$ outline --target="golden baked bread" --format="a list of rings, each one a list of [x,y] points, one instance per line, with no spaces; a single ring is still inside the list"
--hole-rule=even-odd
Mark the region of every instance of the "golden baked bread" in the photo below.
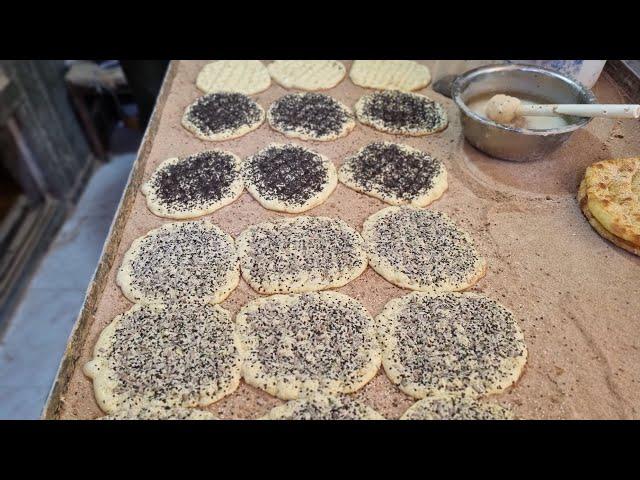
[[[586,193],[585,181],[583,178],[578,191],[577,199],[584,215],[595,230],[604,238],[618,246],[636,255],[640,255],[640,248],[621,238],[614,235],[602,226],[599,222],[592,214],[588,206],[588,201]]]
[[[597,162],[587,168],[584,179],[588,206],[589,210],[601,226],[617,237],[625,240],[635,247],[640,247],[640,158],[626,158]]]

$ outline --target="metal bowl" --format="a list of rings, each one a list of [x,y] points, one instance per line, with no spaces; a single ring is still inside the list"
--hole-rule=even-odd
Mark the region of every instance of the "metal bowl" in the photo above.
[[[452,98],[460,110],[463,133],[466,139],[475,147],[491,156],[506,160],[522,162],[538,160],[551,153],[569,138],[574,131],[587,125],[591,119],[579,117],[567,117],[570,124],[564,127],[544,130],[534,130],[499,124],[479,115],[468,108],[465,102],[483,94],[502,93],[514,96],[531,97],[550,103],[592,104],[597,102],[594,95],[580,83],[558,72],[539,67],[523,65],[506,65],[481,67],[469,71],[457,78],[452,85]]]

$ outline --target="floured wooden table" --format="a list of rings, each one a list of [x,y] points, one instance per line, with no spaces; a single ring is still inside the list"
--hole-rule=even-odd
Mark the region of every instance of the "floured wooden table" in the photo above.
[[[503,303],[515,313],[524,332],[529,352],[528,364],[518,384],[495,399],[512,407],[518,418],[640,418],[640,259],[601,239],[584,218],[575,199],[578,184],[588,164],[604,159],[638,155],[640,151],[640,127],[639,122],[594,120],[546,160],[528,164],[512,163],[489,158],[463,141],[457,110],[452,101],[428,89],[419,91],[444,104],[451,120],[447,130],[426,137],[403,137],[381,133],[359,123],[348,136],[331,142],[298,142],[329,157],[338,167],[346,156],[373,140],[397,141],[427,151],[444,162],[449,174],[449,190],[429,208],[446,212],[472,235],[488,263],[488,275],[474,288]],[[114,282],[123,255],[135,238],[168,221],[151,214],[138,188],[162,160],[219,147],[245,158],[271,142],[286,142],[287,138],[264,125],[243,137],[225,142],[206,142],[197,139],[179,124],[185,107],[202,94],[195,87],[195,78],[204,61],[172,62],[151,123],[142,146],[98,268],[44,412],[44,418],[93,419],[103,415],[95,402],[91,381],[82,374],[82,366],[88,361],[99,333],[117,315],[131,307]],[[366,218],[387,204],[339,185],[327,201],[307,214],[340,217],[359,231]],[[221,418],[257,418],[282,401],[243,383],[234,393],[208,408]],[[207,217],[235,237],[248,225],[285,215],[264,209],[245,191],[239,200]],[[375,317],[389,299],[409,293],[385,281],[369,267],[362,276],[338,290],[359,300]],[[397,418],[415,401],[398,390],[381,371],[356,396],[391,420]],[[611,79],[603,75],[593,90],[601,103],[621,103],[625,100]],[[366,90],[352,84],[348,77],[328,93],[351,107]],[[243,281],[222,305],[235,314],[241,306],[258,295]],[[252,96],[266,109],[276,99],[288,92],[274,83],[267,91]]]

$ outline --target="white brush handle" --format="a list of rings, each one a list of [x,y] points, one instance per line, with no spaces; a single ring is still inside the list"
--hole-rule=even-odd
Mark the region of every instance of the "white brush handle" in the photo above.
[[[519,116],[544,116],[567,115],[582,117],[628,118],[640,118],[640,105],[626,104],[569,104],[523,105],[521,104],[516,111]]]

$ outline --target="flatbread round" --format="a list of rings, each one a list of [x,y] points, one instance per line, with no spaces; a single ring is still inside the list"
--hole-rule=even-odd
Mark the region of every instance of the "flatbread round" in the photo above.
[[[182,118],[182,125],[197,137],[203,140],[212,141],[221,141],[240,137],[253,130],[257,129],[264,121],[265,113],[262,107],[249,97],[241,93],[221,92],[206,94],[199,98],[187,107]]]
[[[640,247],[635,246],[634,244],[614,235],[602,226],[589,210],[584,179],[583,178],[578,191],[577,199],[583,213],[591,225],[599,235],[621,248],[633,254],[640,256]]]
[[[459,291],[471,287],[483,277],[486,271],[486,261],[475,249],[473,241],[467,232],[461,230],[445,213],[429,210],[425,210],[407,206],[385,208],[369,217],[364,223],[362,235],[367,243],[370,264],[374,270],[390,282],[403,288],[428,292],[451,291]]]
[[[146,407],[130,410],[122,410],[107,416],[100,417],[98,420],[217,420],[216,416],[207,411],[189,408],[183,408],[179,407],[175,408]]]
[[[365,95],[358,100],[355,106],[355,113],[360,122],[383,132],[413,136],[420,136],[435,133],[445,129],[448,123],[446,111],[442,105],[420,94],[402,92],[394,90],[390,91],[376,92]]]
[[[267,66],[268,70],[274,80],[282,86],[289,89],[294,88],[312,91],[329,89],[335,86],[342,81],[346,73],[346,69],[342,63],[334,60],[277,60]]]
[[[272,144],[244,161],[242,167],[243,177],[248,190],[255,199],[264,207],[271,210],[293,213],[300,213],[315,207],[323,202],[331,195],[337,184],[337,174],[335,166],[329,159],[318,153],[301,146],[292,144]]]
[[[235,154],[219,150],[211,150],[180,158],[171,158],[162,162],[147,181],[142,185],[141,190],[146,197],[147,206],[152,213],[161,217],[180,219],[193,218],[211,213],[231,203],[241,195],[244,188],[241,172],[241,161]]]
[[[247,383],[285,400],[308,396],[317,393],[332,395],[355,392],[375,376],[380,366],[380,352],[376,337],[374,321],[362,305],[348,296],[334,292],[313,292],[295,295],[276,295],[252,301],[241,309],[236,318],[243,359],[243,377]]]
[[[349,108],[335,99],[327,95],[319,93],[292,93],[284,96],[274,102],[268,110],[267,115],[268,122],[272,128],[288,137],[306,140],[329,141],[345,136],[356,126],[353,114]]]
[[[400,418],[402,420],[510,420],[514,419],[513,411],[498,404],[486,402],[481,402],[476,399],[462,395],[443,395],[435,397],[428,397],[418,401],[409,408]]]
[[[291,400],[284,404],[274,408],[266,415],[261,419],[270,420],[384,420],[383,416],[372,408],[353,399],[347,396],[338,397],[319,395],[312,395],[311,397],[297,400]]]
[[[216,303],[222,302],[238,284],[240,276],[238,256],[235,249],[233,238],[211,222],[204,220],[168,223],[151,231],[135,240],[125,255],[121,266],[117,274],[116,281],[125,296],[133,302],[144,303],[160,302],[179,299]]]
[[[515,383],[520,376],[526,362],[527,350],[522,333],[512,313],[495,301],[476,293],[449,293],[430,294],[415,292],[389,301],[376,319],[378,327],[378,336],[383,348],[383,365],[389,379],[404,392],[416,398],[449,394],[462,394],[475,397],[501,392]]]
[[[597,162],[587,168],[585,175],[585,184],[588,206],[591,213],[603,227],[614,235],[640,248],[640,158],[626,158]]]
[[[426,153],[409,146],[387,142],[374,142],[362,148],[354,155],[346,159],[339,171],[339,180],[348,187],[384,201],[393,205],[408,204],[418,207],[424,207],[442,196],[447,187],[447,173],[443,163]]]
[[[99,407],[107,413],[116,413],[122,410],[136,412],[146,408],[152,412],[158,409],[206,406],[233,392],[239,384],[241,360],[230,313],[216,305],[204,305],[188,302],[146,305],[136,304],[127,312],[118,316],[102,331],[94,348],[93,359],[84,366],[84,373],[93,380],[94,393]]]
[[[271,79],[267,69],[259,60],[220,60],[206,64],[199,73],[196,80],[196,86],[205,93],[222,92],[235,92],[249,95],[261,92],[267,89],[271,83]]]
[[[350,70],[350,78],[354,84],[367,88],[387,90],[397,90],[408,91],[417,90],[425,87],[431,82],[431,75],[428,67],[413,61],[407,60],[355,60]]]
[[[341,219],[324,217],[298,216],[250,226],[237,237],[237,245],[243,279],[256,291],[263,294],[286,293],[295,293],[335,288],[345,285],[363,273],[367,265],[367,257],[364,239]]]

